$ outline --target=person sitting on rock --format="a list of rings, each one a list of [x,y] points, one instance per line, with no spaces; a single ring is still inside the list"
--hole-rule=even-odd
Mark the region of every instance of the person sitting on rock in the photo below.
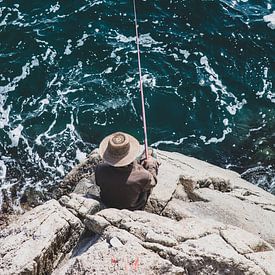
[[[98,164],[95,170],[95,179],[96,183],[100,188],[100,194],[102,201],[106,206],[120,209],[139,210],[143,209],[145,206],[152,189],[157,183],[157,176],[159,164],[156,159],[152,157],[152,149],[148,158],[148,159],[141,160],[139,165],[137,159],[140,149],[140,143],[132,136],[122,132],[117,132],[105,137],[100,144],[99,149],[99,153],[103,160],[103,163]]]

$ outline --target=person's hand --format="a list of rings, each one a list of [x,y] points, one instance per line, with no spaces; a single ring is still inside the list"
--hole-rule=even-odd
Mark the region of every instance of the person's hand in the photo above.
[[[142,161],[142,165],[145,169],[149,169],[153,167],[157,167],[158,165],[157,160],[150,155],[147,157],[149,158]]]
[[[143,160],[146,160],[146,154],[145,149],[144,151],[140,157],[140,162],[141,164],[145,161]],[[153,149],[152,148],[148,148],[148,157],[151,157],[153,154]]]

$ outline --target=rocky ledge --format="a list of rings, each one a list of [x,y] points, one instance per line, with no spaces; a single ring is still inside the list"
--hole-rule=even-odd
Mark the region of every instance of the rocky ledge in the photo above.
[[[88,159],[77,167],[64,179],[63,194],[59,201],[52,200],[27,212],[0,232],[0,274],[151,274],[275,274],[275,200],[274,196],[240,178],[239,174],[180,154],[160,151],[158,153],[161,163],[158,184],[153,191],[145,211],[132,211],[107,208],[100,202],[98,191],[94,184],[92,169],[95,155],[91,154]],[[64,191],[73,187],[74,191],[66,195]]]

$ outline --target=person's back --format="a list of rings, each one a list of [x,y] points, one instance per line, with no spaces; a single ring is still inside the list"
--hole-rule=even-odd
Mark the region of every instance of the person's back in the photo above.
[[[156,175],[157,176],[158,165],[157,161],[150,157],[148,160],[144,160],[141,165],[135,160],[139,151],[139,145],[138,141],[129,135],[122,133],[115,133],[105,138],[100,145],[99,151],[105,163],[98,165],[95,171],[96,184],[100,187],[100,193],[102,201],[108,207],[112,207],[121,209],[125,208],[130,210],[143,209],[146,203],[151,190],[157,183]]]

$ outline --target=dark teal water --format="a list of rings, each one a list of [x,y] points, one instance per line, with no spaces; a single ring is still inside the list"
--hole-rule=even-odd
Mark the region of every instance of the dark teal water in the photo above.
[[[138,85],[137,55],[134,35],[133,8],[131,1],[27,1],[0,0],[0,163],[1,191],[8,195],[16,195],[20,199],[25,190],[32,187],[47,194],[73,165],[99,144],[102,138],[114,131],[121,130],[133,134],[142,142],[143,136]],[[275,39],[274,4],[271,0],[255,1],[250,0],[190,1],[137,1],[142,62],[149,136],[149,143],[158,148],[187,154],[243,173],[244,177],[272,192],[275,193],[275,138],[274,45]]]

